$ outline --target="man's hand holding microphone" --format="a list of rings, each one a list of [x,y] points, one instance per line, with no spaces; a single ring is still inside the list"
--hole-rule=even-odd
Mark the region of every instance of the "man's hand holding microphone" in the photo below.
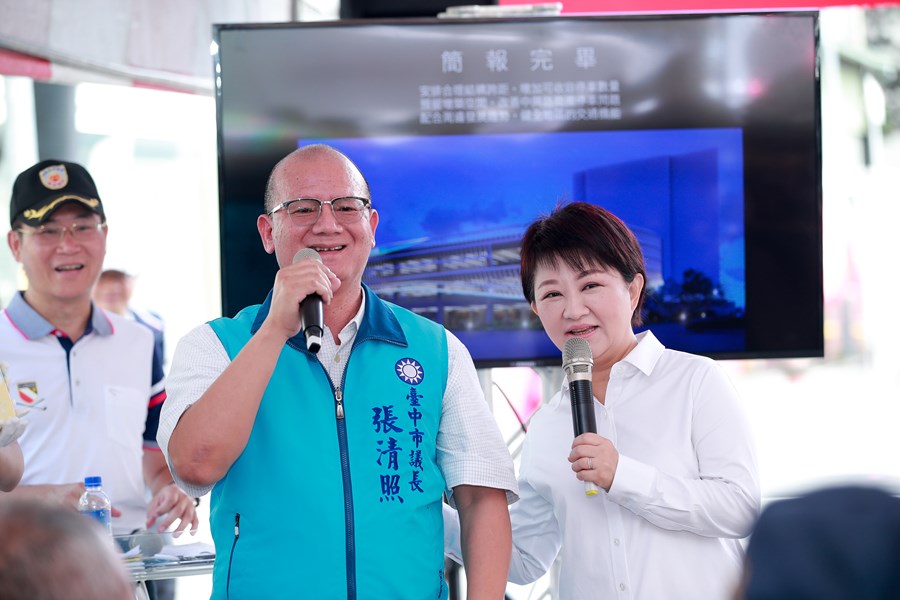
[[[274,322],[283,327],[287,338],[293,337],[300,331],[304,332],[308,350],[314,353],[319,349],[324,329],[322,304],[330,301],[342,282],[322,262],[318,252],[310,248],[303,248],[294,255],[291,266],[280,269],[276,277],[270,313],[268,320],[274,318]]]

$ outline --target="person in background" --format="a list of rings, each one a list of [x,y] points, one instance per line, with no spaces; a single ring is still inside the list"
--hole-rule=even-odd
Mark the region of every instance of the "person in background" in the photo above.
[[[747,547],[744,580],[735,597],[748,600],[806,600],[891,599],[900,598],[900,499],[886,489],[863,485],[848,485],[818,489],[795,498],[775,501],[765,507],[754,528]]]
[[[130,305],[134,287],[134,277],[121,270],[113,269],[107,269],[102,271],[96,284],[92,295],[94,302],[103,309],[133,320],[146,326],[154,333],[155,352],[165,364],[164,323],[161,317],[155,313],[150,311],[138,309]]]
[[[5,422],[0,422],[0,492],[8,492],[14,489],[20,480],[24,471],[24,461],[21,449],[17,441],[4,439],[7,437],[4,432],[15,428],[16,424],[10,424],[10,420]]]
[[[190,332],[176,347],[158,438],[177,479],[196,496],[211,490],[211,525],[217,553],[213,582],[213,598],[274,598],[300,586],[298,593],[309,598],[443,598],[448,594],[444,573],[441,503],[445,489],[460,511],[469,600],[503,598],[510,551],[508,503],[516,498],[513,462],[484,400],[472,360],[463,345],[440,325],[380,299],[361,282],[380,216],[371,204],[369,185],[351,160],[330,146],[312,145],[293,151],[274,166],[265,191],[265,211],[256,221],[265,251],[275,254],[279,267],[271,292],[262,304],[245,308],[235,317],[215,320]],[[324,334],[317,355],[306,346],[298,306],[314,294],[324,302]],[[315,249],[322,261],[294,257],[303,249]]]
[[[92,177],[80,164],[46,159],[19,174],[14,183],[10,207],[9,249],[23,268],[28,281],[27,289],[16,294],[5,308],[0,324],[0,355],[7,365],[10,387],[18,406],[30,408],[28,427],[19,439],[26,466],[19,486],[0,499],[32,497],[76,509],[85,476],[100,475],[112,503],[112,527],[115,535],[152,527],[162,532],[175,523],[178,532],[197,527],[194,499],[177,487],[154,438],[165,393],[160,357],[155,355],[152,332],[139,324],[101,310],[93,304],[90,296],[105,257],[107,232],[104,209]]]
[[[529,226],[521,245],[521,277],[524,294],[553,343],[562,350],[571,337],[588,342],[593,356],[592,385],[597,433],[584,433],[573,440],[573,420],[567,380],[558,393],[534,414],[525,439],[519,473],[520,501],[511,507],[513,549],[509,580],[522,585],[539,579],[559,558],[559,600],[613,598],[649,600],[720,599],[729,597],[738,581],[742,560],[741,538],[748,535],[761,506],[755,451],[735,390],[714,360],[664,348],[650,330],[635,335],[633,327],[640,325],[646,278],[643,256],[637,239],[621,220],[601,207],[580,202],[561,205]],[[448,555],[456,559],[458,548],[456,515],[446,511]],[[601,491],[588,496],[583,482],[592,482]]]
[[[24,431],[28,422],[21,418],[27,413],[26,409],[16,409],[13,403],[7,386],[5,365],[0,364],[0,492],[8,492],[15,488],[21,478],[24,471],[24,461],[20,446],[17,441]]]
[[[58,505],[19,500],[0,502],[0,598],[6,600],[135,600],[134,585],[130,582],[123,563],[108,536],[98,524]]]

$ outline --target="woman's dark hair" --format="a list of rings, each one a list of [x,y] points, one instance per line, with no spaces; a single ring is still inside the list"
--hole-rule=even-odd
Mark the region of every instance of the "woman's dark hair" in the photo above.
[[[535,272],[538,266],[555,267],[560,260],[577,272],[585,271],[589,266],[594,265],[617,270],[629,285],[638,273],[642,275],[644,282],[632,319],[632,326],[639,326],[642,322],[641,312],[646,293],[645,287],[647,279],[642,251],[636,237],[620,219],[604,208],[584,202],[574,202],[558,205],[549,215],[540,217],[528,227],[521,243],[520,268],[523,292],[529,303],[534,303]]]

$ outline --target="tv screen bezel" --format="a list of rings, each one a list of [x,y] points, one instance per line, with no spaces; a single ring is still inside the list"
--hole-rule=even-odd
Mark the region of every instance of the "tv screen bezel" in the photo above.
[[[800,199],[790,197],[798,186],[784,177],[785,164],[762,164],[768,155],[759,148],[778,148],[781,132],[767,123],[741,123],[749,144],[756,148],[745,159],[760,163],[747,165],[744,200],[746,276],[747,348],[737,351],[692,351],[719,359],[822,357],[824,353],[824,308],[822,274],[822,193],[818,13],[814,11],[789,11],[773,13],[714,13],[663,15],[571,15],[556,17],[461,19],[382,19],[292,23],[214,25],[214,39],[219,51],[215,52],[217,135],[219,172],[222,297],[223,315],[231,316],[248,304],[261,302],[268,290],[253,286],[254,299],[247,298],[248,272],[267,277],[270,284],[278,265],[263,252],[257,236],[258,252],[236,251],[228,242],[234,240],[235,222],[250,237],[257,235],[246,210],[237,210],[230,199],[235,195],[254,196],[261,213],[262,193],[267,175],[276,162],[297,145],[298,131],[251,156],[240,156],[247,170],[254,171],[254,179],[237,185],[227,171],[226,156],[231,150],[223,125],[223,79],[230,76],[220,53],[222,37],[243,31],[298,30],[334,28],[351,33],[359,28],[440,27],[459,25],[482,27],[506,23],[577,21],[582,22],[669,21],[747,17],[775,19],[786,17],[808,19],[813,29],[812,86],[812,138],[803,141],[814,146],[812,161],[800,165],[806,184],[813,187]],[[558,350],[542,356],[514,356],[486,359],[472,353],[477,367],[559,364]],[[698,115],[687,115],[679,126],[688,129],[706,124]],[[313,125],[305,139],[330,138]],[[244,299],[235,300],[236,289]],[[259,261],[268,261],[268,269]],[[667,124],[665,129],[678,129]]]

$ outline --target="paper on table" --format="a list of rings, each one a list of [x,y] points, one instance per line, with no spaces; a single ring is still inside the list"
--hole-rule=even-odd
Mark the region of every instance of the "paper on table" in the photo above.
[[[8,388],[4,370],[0,367],[0,421],[4,421],[7,419],[11,419],[16,417],[15,407]]]
[[[215,558],[215,549],[213,545],[203,542],[196,542],[184,544],[171,544],[163,546],[159,553],[149,556],[142,557],[145,562],[159,563],[172,562],[179,562],[199,560],[205,561]],[[141,558],[140,547],[134,547],[123,553],[123,558],[127,561]]]
[[[158,555],[166,555],[181,559],[192,558],[208,558],[215,555],[215,547],[211,544],[203,542],[194,542],[183,544],[173,544],[165,545]]]

